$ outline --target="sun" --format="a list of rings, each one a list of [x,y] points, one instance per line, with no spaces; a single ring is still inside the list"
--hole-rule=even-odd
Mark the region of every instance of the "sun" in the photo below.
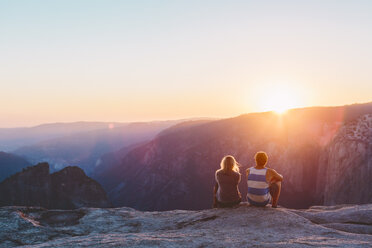
[[[298,95],[294,89],[290,87],[283,85],[278,85],[275,87],[270,87],[266,89],[264,94],[265,96],[263,101],[262,102],[262,108],[266,111],[273,111],[278,114],[282,114],[286,112],[288,110],[297,106],[299,102]]]
[[[275,92],[271,93],[266,100],[267,100],[267,110],[273,111],[279,114],[282,114],[292,107],[293,107],[294,103],[290,96],[291,95],[286,92]]]

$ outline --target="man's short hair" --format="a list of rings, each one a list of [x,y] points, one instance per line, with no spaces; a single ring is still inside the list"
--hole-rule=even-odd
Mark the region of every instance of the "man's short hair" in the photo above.
[[[254,159],[255,157],[256,164],[260,166],[265,166],[268,160],[268,154],[267,156],[266,152],[260,151],[256,153]]]

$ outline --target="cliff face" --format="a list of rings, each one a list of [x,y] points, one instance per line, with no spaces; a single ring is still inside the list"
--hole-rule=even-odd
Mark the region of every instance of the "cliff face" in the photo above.
[[[240,190],[244,199],[247,191],[245,169],[254,166],[253,154],[262,149],[269,154],[268,166],[275,169],[285,177],[279,203],[285,207],[298,208],[305,208],[315,204],[349,203],[372,203],[371,177],[371,145],[372,139],[370,134],[372,106],[368,105],[361,108],[346,107],[307,109],[294,110],[281,117],[272,113],[261,113],[244,115],[239,117],[195,125],[159,135],[149,143],[138,147],[127,153],[117,165],[111,167],[114,177],[107,178],[110,182],[106,189],[115,206],[127,206],[145,210],[196,209],[210,208],[212,201],[212,191],[214,184],[214,173],[218,168],[222,157],[227,154],[233,154],[241,165],[242,179]],[[355,136],[345,135],[355,128]]]
[[[323,198],[324,204],[328,205],[332,205],[340,203],[367,203],[372,202],[372,192],[371,188],[372,182],[372,114],[366,114],[342,126],[339,132],[327,149],[328,155],[319,168],[319,174],[324,173],[324,177],[318,177],[324,181],[317,182],[319,185],[318,194],[322,196],[322,188],[324,193]]]
[[[15,205],[22,206],[39,206],[47,208],[68,209],[72,209],[85,206],[96,207],[111,207],[106,195],[102,187],[95,181],[86,176],[84,172],[79,167],[67,167],[60,171],[49,175],[49,165],[46,163],[39,163],[38,165],[26,168],[23,171],[12,176],[0,183],[0,206],[7,206]]]

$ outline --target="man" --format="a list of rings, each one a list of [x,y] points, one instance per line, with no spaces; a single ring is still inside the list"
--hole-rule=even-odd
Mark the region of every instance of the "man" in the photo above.
[[[276,208],[280,194],[281,188],[281,183],[284,177],[278,173],[273,169],[265,167],[268,161],[268,157],[266,153],[262,151],[255,153],[256,166],[247,169],[246,171],[248,187],[247,199],[250,204],[256,206],[265,206],[271,201],[273,208]]]

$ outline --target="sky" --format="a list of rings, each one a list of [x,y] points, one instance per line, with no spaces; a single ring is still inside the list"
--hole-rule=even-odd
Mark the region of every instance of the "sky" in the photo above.
[[[82,0],[40,1],[0,0],[0,127],[32,126],[43,123],[81,121],[143,121],[200,117],[229,117],[251,112],[257,112],[288,108],[315,106],[332,106],[368,102],[372,101],[372,1],[367,0],[339,1],[217,1],[174,1],[146,1]]]

